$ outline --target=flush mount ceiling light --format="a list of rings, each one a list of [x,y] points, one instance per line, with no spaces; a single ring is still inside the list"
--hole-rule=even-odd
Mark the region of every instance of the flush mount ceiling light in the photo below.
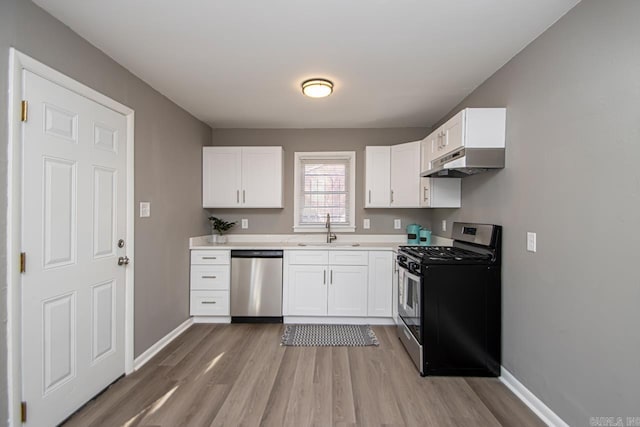
[[[314,98],[320,98],[329,96],[333,90],[333,84],[331,81],[324,79],[311,79],[303,82],[301,86],[303,94],[309,97]]]

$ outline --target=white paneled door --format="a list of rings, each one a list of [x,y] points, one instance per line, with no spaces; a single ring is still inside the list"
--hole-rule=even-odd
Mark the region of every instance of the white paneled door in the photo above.
[[[26,254],[26,269],[22,281],[22,352],[23,398],[28,404],[27,426],[56,425],[125,372],[124,326],[125,322],[125,265],[118,265],[118,258],[126,256],[126,244],[120,249],[118,239],[124,239],[126,231],[126,120],[125,116],[25,70],[23,76],[23,99],[28,100],[28,119],[23,125],[23,186],[22,249]]]

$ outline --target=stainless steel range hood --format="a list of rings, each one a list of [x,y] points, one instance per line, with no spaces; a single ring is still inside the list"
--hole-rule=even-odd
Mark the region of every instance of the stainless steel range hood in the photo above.
[[[431,169],[421,172],[421,177],[443,177],[460,178],[494,169],[504,168],[505,164],[505,152],[504,148],[467,148],[463,147],[455,151],[431,161]]]

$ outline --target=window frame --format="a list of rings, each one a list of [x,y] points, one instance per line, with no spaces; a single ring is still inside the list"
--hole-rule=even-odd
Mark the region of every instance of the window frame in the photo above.
[[[325,225],[300,225],[300,212],[301,208],[300,204],[301,194],[301,160],[347,160],[349,165],[349,180],[347,188],[349,201],[348,202],[348,225],[331,224],[332,231],[339,232],[356,232],[355,204],[356,194],[356,151],[335,151],[333,152],[294,152],[294,159],[294,232],[311,233],[315,233],[326,232]]]

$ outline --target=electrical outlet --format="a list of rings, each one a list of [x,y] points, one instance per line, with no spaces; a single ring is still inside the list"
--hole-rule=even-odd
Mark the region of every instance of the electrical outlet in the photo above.
[[[363,219],[363,229],[370,229],[370,219],[366,218],[367,219]]]
[[[394,229],[401,229],[401,219],[394,219]]]
[[[241,228],[244,229],[248,229],[249,225],[248,223],[248,219],[242,219],[241,222]]]
[[[139,216],[142,218],[150,217],[150,202],[140,202],[139,209]]]
[[[535,232],[527,232],[527,251],[536,253],[536,249],[537,241],[536,243],[537,237],[537,236]]]
[[[447,229],[447,224],[446,220],[442,220],[442,231],[446,231]]]

